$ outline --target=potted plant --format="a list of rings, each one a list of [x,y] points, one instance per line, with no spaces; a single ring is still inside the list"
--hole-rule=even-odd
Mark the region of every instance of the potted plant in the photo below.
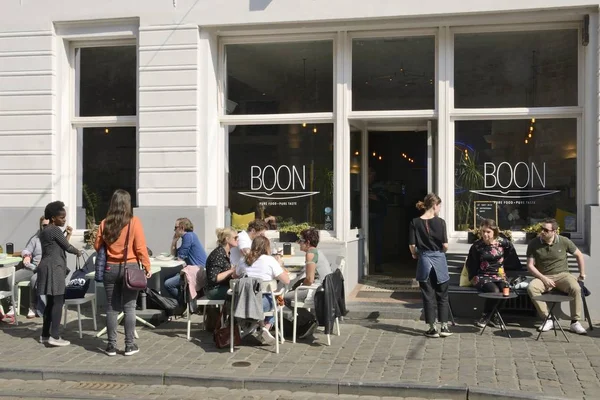
[[[96,209],[99,202],[99,198],[97,194],[90,191],[89,187],[84,183],[82,188],[85,212],[86,212],[86,229],[84,232],[84,239],[87,248],[93,247],[96,237],[98,230],[98,226],[96,222]]]
[[[287,221],[282,223],[279,227],[279,242],[287,243],[285,242],[291,243],[296,242],[301,231],[302,231],[311,227],[308,223],[304,223],[296,224],[292,221]]]
[[[467,240],[469,244],[471,244],[478,240],[480,237],[480,230],[477,228],[473,229],[468,230],[468,235]]]
[[[460,191],[457,195],[457,201],[455,202],[457,213],[457,223],[458,227],[469,227],[473,220],[472,208],[474,197],[472,190],[483,188],[484,178],[482,170],[482,166],[477,164],[477,154],[473,151],[468,151],[461,155],[457,164],[456,171],[456,189]]]
[[[531,241],[532,240],[537,236],[538,236],[542,229],[541,224],[542,223],[537,223],[528,226],[522,229],[526,234],[525,238],[527,242]]]

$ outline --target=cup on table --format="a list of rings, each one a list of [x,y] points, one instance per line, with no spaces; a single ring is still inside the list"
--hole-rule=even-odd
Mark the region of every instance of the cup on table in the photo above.
[[[505,286],[502,291],[503,296],[508,297],[510,293],[510,288],[507,286]]]

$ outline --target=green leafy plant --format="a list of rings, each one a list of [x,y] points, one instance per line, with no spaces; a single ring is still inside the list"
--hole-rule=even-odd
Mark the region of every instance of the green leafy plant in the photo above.
[[[512,242],[513,240],[512,231],[510,230],[500,230],[499,234],[505,237],[510,241]],[[469,232],[473,234],[476,240],[480,239],[480,231],[479,227],[474,229],[470,229]]]
[[[527,233],[531,233],[540,234],[543,228],[543,224],[542,222],[538,222],[538,223],[530,225],[522,229],[523,231]],[[560,234],[560,227],[557,227],[556,234]]]
[[[477,164],[476,155],[474,151],[468,151],[461,155],[457,166],[456,183],[458,188],[459,188],[465,191],[459,195],[459,202],[465,202],[461,210],[457,209],[458,215],[459,213],[458,224],[463,225],[470,225],[470,221],[471,217],[473,200],[474,195],[471,191],[482,187],[484,182],[484,177],[480,165]]]
[[[278,228],[279,232],[282,233],[294,233],[298,235],[304,230],[310,228],[310,225],[307,223],[303,223],[295,224],[292,219],[287,221],[283,221],[279,227]]]
[[[97,194],[91,191],[87,185],[83,183],[82,193],[83,191],[83,206],[86,211],[86,225],[87,229],[91,230],[95,227],[97,223],[96,216],[96,210],[98,206],[99,202],[99,198]]]

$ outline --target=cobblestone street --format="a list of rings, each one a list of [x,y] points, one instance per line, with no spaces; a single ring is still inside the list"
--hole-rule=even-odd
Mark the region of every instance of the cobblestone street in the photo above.
[[[159,326],[156,330],[139,329],[141,352],[132,357],[108,357],[102,352],[106,342],[91,335],[91,321],[85,319],[83,340],[78,338],[76,320],[69,323],[64,335],[73,344],[65,348],[48,348],[38,343],[40,328],[39,322],[24,321],[16,327],[3,324],[0,333],[0,356],[3,361],[0,378],[13,379],[54,379],[76,381],[130,382],[146,385],[178,384],[189,385],[191,381],[200,386],[224,386],[230,388],[324,392],[336,394],[363,394],[354,391],[359,383],[372,387],[401,383],[423,385],[449,385],[463,388],[527,393],[578,399],[600,399],[600,350],[597,329],[584,336],[567,333],[571,342],[567,343],[562,336],[547,331],[537,343],[535,329],[508,325],[513,338],[509,339],[495,329],[489,329],[480,337],[479,329],[467,324],[454,327],[454,335],[444,339],[427,339],[422,334],[423,323],[415,320],[347,321],[341,325],[341,337],[332,336],[329,348],[323,333],[316,333],[314,339],[293,344],[288,340],[277,355],[272,347],[241,345],[233,354],[215,347],[211,336],[193,324],[191,343],[185,339],[185,321],[181,320]],[[384,397],[387,392],[370,392]],[[119,336],[121,349],[123,336]],[[104,321],[99,319],[101,328]]]

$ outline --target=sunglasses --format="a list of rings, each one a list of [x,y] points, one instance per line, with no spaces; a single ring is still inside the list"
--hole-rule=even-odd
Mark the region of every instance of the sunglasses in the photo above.
[[[237,241],[238,240],[238,236],[236,236],[234,237],[232,238]]]
[[[542,228],[542,231],[545,233],[550,233],[555,231],[552,229]]]
[[[299,239],[297,242],[298,244],[302,244],[306,242],[307,241],[303,239]]]

